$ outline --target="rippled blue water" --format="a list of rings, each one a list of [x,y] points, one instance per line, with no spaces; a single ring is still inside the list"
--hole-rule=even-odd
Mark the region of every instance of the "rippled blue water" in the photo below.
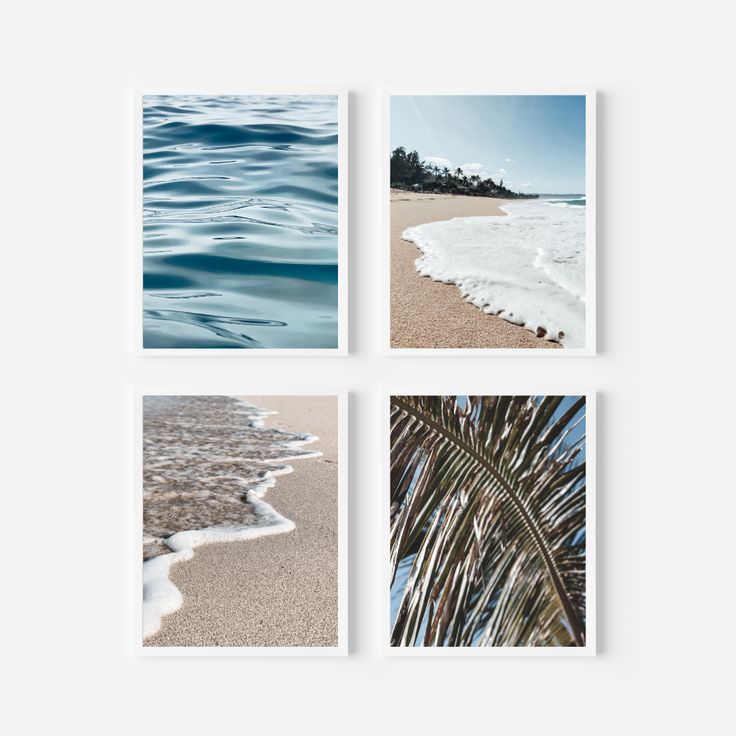
[[[338,113],[336,96],[144,96],[143,105],[144,348],[336,348],[338,332],[338,207]]]

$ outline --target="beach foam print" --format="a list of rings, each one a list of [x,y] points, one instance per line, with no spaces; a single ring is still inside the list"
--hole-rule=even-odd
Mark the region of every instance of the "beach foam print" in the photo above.
[[[595,353],[595,94],[445,94],[391,94],[389,100],[388,190],[390,246],[389,348],[393,349],[534,350],[591,354]]]
[[[230,396],[143,396],[143,610],[143,638],[148,639],[160,630],[163,617],[181,609],[183,595],[170,579],[171,565],[192,559],[196,547],[217,542],[247,541],[295,530],[295,523],[277,511],[264,500],[267,491],[275,485],[277,477],[293,472],[292,466],[284,463],[299,459],[320,457],[322,453],[308,450],[304,446],[319,440],[316,435],[292,433],[264,427],[265,419],[275,413]]]

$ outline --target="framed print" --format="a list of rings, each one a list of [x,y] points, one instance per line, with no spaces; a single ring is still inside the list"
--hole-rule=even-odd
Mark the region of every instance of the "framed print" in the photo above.
[[[392,394],[384,399],[385,487],[383,512],[385,531],[384,645],[390,655],[590,656],[595,654],[595,395],[534,395]]]
[[[384,345],[391,354],[450,351],[454,354],[595,355],[595,92],[566,91],[558,93],[487,94],[479,93],[389,93],[384,97],[383,194],[383,221]]]
[[[347,397],[343,395],[255,395],[190,393],[184,394],[153,391],[136,396],[137,464],[136,515],[140,547],[136,552],[138,616],[137,649],[141,655],[345,655],[347,651]]]
[[[144,354],[184,355],[303,354],[347,354],[347,97],[342,93],[325,91],[242,93],[183,93],[159,90],[136,95],[137,145],[140,149],[136,175],[139,217],[136,262],[139,321],[137,344]]]

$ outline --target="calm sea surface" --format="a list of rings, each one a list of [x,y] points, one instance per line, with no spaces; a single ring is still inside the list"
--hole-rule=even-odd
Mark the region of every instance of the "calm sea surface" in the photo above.
[[[338,200],[337,101],[336,96],[288,96],[145,96],[143,108],[144,347],[151,348],[337,348],[337,204]]]

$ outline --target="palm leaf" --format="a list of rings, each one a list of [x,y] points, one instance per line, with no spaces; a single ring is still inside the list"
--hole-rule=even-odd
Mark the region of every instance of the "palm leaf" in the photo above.
[[[393,584],[399,566],[410,566],[391,634],[392,646],[583,646],[585,642],[585,464],[581,455],[585,435],[572,442],[585,415],[585,398],[508,396],[486,397],[397,396],[391,398],[391,560]]]

